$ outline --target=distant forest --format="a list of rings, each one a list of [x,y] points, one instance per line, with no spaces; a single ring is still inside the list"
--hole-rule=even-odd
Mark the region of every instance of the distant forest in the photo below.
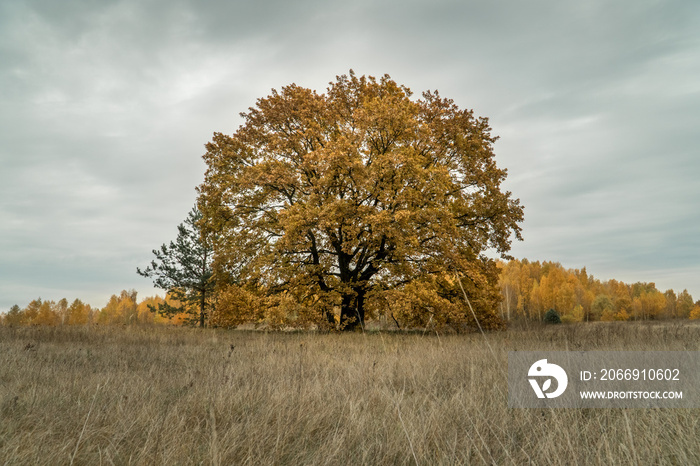
[[[62,325],[84,325],[89,324],[114,325],[160,324],[183,325],[187,316],[185,314],[167,318],[152,311],[150,307],[155,307],[165,300],[160,297],[149,297],[137,303],[137,292],[133,290],[129,291],[124,290],[118,295],[113,295],[104,308],[94,308],[77,298],[70,304],[66,298],[56,301],[37,299],[31,301],[24,309],[15,304],[2,318],[2,326],[41,325],[55,326]]]
[[[521,321],[542,321],[546,312],[552,308],[559,313],[563,322],[615,321],[700,318],[700,301],[695,302],[687,290],[677,293],[673,290],[659,291],[653,283],[641,283],[627,284],[613,279],[603,282],[588,274],[586,269],[565,269],[561,264],[554,262],[532,262],[524,259],[499,263],[500,274],[499,285],[502,296],[498,311],[501,317],[508,322]],[[182,306],[179,302],[171,297],[147,297],[138,303],[136,291],[125,291],[113,296],[103,308],[94,308],[79,299],[70,302],[66,299],[56,301],[35,299],[23,308],[16,304],[0,318],[0,323],[5,326],[44,325],[52,326],[97,324],[102,325],[136,325],[153,324],[182,325],[191,324],[187,311],[169,318],[152,311],[166,300],[173,307]]]
[[[499,263],[500,271],[499,287],[503,298],[499,307],[500,314],[506,321],[521,320],[542,320],[546,312],[551,309],[557,310],[563,322],[648,320],[680,318],[700,319],[700,301],[695,302],[686,289],[677,294],[673,289],[662,292],[657,289],[654,283],[641,283],[627,284],[613,279],[603,282],[588,274],[585,267],[581,269],[565,269],[561,264],[554,262],[532,262],[525,259]]]

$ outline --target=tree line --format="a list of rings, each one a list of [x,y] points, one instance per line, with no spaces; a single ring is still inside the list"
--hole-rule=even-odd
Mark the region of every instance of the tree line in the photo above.
[[[502,298],[499,308],[500,315],[508,321],[521,320],[541,321],[548,310],[553,309],[557,311],[565,322],[648,320],[676,318],[700,319],[700,301],[696,302],[687,290],[678,293],[670,289],[664,292],[657,289],[655,283],[638,282],[633,284],[627,284],[614,279],[601,281],[588,274],[586,268],[578,269],[566,269],[557,262],[533,262],[523,259],[499,263],[499,286]]]
[[[139,303],[137,299],[137,292],[133,290],[124,290],[119,294],[112,295],[107,304],[101,308],[95,308],[79,299],[75,299],[70,305],[68,300],[64,298],[58,301],[37,299],[31,301],[26,307],[22,308],[18,305],[12,306],[8,312],[0,316],[0,324],[7,326],[21,326],[44,325],[49,326],[72,325],[131,325],[162,324],[181,325],[187,322],[187,314],[178,313],[171,316],[164,316],[152,311],[155,307],[167,303],[176,307],[179,303],[170,296],[163,298],[158,296],[145,298]]]
[[[559,262],[516,260],[498,262],[500,298],[498,313],[505,323],[521,320],[542,321],[548,309],[556,310],[564,322],[617,321],[700,318],[700,301],[695,302],[687,289],[678,293],[670,289],[663,292],[657,289],[654,283],[627,284],[614,279],[602,281],[588,274],[586,269],[566,269]],[[7,326],[57,325],[148,325],[152,324],[181,325],[200,324],[199,300],[188,301],[177,300],[185,293],[168,293],[165,298],[158,296],[137,300],[137,291],[125,290],[112,296],[103,308],[95,308],[77,298],[71,303],[65,298],[58,301],[35,299],[23,308],[16,304],[0,318],[0,324]],[[207,316],[210,325],[226,326],[226,319],[237,318],[214,310],[213,316]],[[375,315],[375,319],[391,319],[391,315]],[[237,299],[247,299],[239,295]],[[235,299],[229,296],[223,299]]]

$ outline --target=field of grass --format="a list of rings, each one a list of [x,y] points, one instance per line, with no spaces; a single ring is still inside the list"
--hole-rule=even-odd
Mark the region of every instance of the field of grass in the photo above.
[[[152,327],[62,327],[0,328],[0,464],[409,464],[700,464],[700,410],[674,409],[508,409],[507,404],[507,351],[514,350],[700,350],[700,326],[675,322],[662,324],[602,323],[514,329],[499,333],[458,335],[373,333],[361,334],[272,333]]]

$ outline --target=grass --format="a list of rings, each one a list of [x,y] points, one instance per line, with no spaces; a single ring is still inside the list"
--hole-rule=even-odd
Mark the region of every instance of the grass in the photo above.
[[[374,333],[362,334],[271,333],[151,327],[64,327],[0,328],[0,464],[361,464],[700,464],[700,410],[672,409],[580,409],[516,410],[507,408],[507,354],[508,350],[700,350],[700,326],[676,323],[659,324],[603,323],[540,327],[487,334],[491,352],[480,334],[456,335]]]

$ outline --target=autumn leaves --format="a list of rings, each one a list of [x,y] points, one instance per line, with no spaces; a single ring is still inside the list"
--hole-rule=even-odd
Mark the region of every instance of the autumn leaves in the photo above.
[[[489,247],[506,256],[512,236],[518,237],[523,214],[519,201],[499,189],[506,173],[495,165],[489,123],[434,93],[425,93],[422,99],[412,100],[410,91],[389,78],[359,77],[353,74],[337,77],[324,95],[292,84],[261,99],[244,116],[244,124],[231,137],[216,133],[204,157],[208,167],[204,183],[199,187],[204,233],[214,238],[214,271],[221,296],[246,296],[216,307],[214,319],[235,321],[248,320],[286,325],[338,327],[350,329],[362,326],[366,318],[391,313],[411,323],[427,322],[458,327],[473,321],[449,277],[456,272],[463,275],[469,292],[487,321],[498,321],[494,314],[498,302],[496,266],[483,254]]]

